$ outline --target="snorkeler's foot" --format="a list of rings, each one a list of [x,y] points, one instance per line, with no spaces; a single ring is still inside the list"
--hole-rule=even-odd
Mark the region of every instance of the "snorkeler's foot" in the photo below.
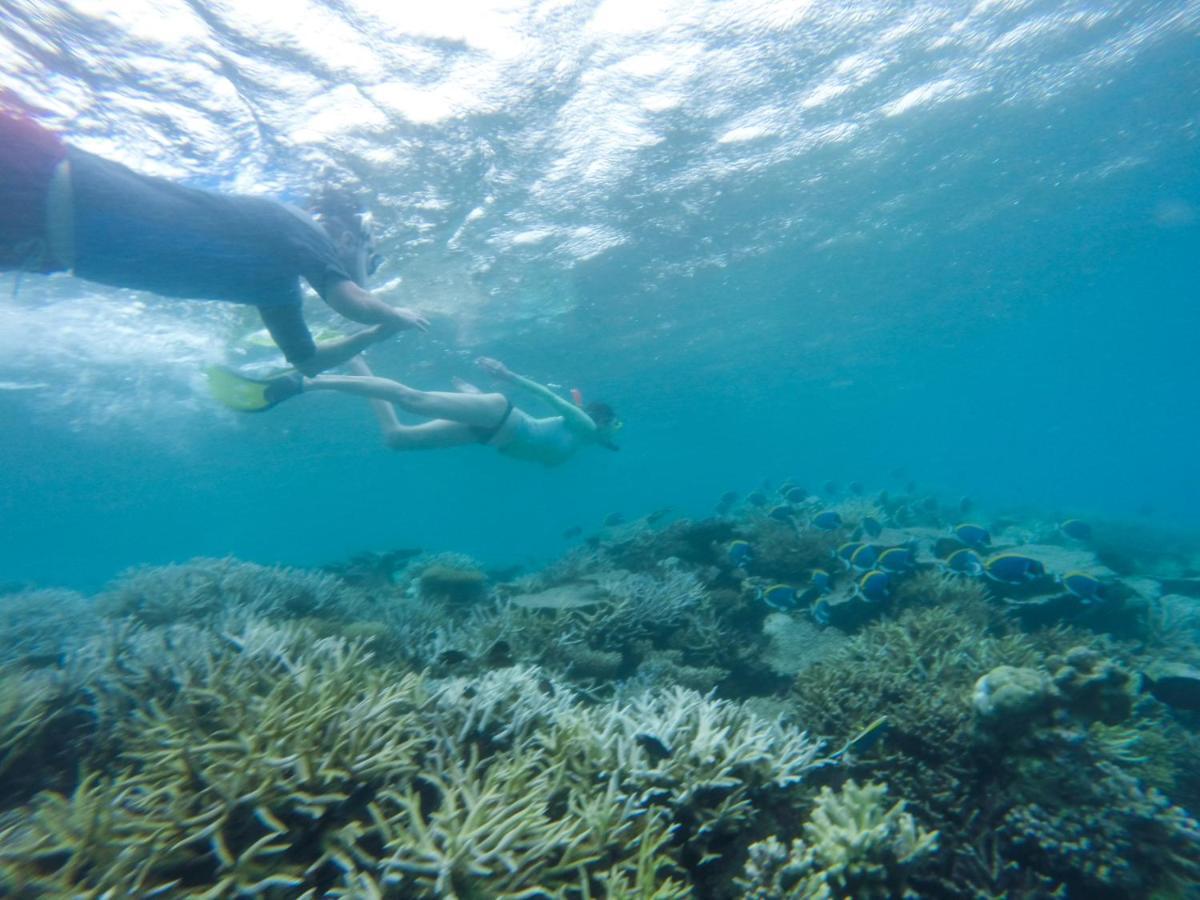
[[[251,378],[226,367],[214,366],[207,370],[208,383],[213,396],[227,407],[241,412],[258,412],[265,411],[302,392],[304,388],[304,377],[294,370],[266,379]]]

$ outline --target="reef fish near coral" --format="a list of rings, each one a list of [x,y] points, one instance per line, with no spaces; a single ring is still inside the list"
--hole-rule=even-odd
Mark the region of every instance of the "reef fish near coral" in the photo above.
[[[984,562],[976,552],[968,548],[960,548],[949,555],[944,564],[945,568],[958,574],[977,576],[984,573]]]
[[[730,542],[726,551],[726,556],[731,565],[736,568],[740,568],[744,566],[752,559],[753,555],[752,546],[748,541],[741,539],[737,539]]]
[[[991,541],[991,535],[987,529],[979,525],[971,523],[961,523],[953,527],[952,532],[956,538],[966,545],[977,548],[989,545]]]
[[[1089,540],[1092,536],[1092,530],[1090,525],[1078,519],[1068,519],[1058,525],[1058,530],[1065,536],[1072,539],[1082,541]]]
[[[869,571],[859,579],[856,587],[858,594],[869,601],[877,602],[887,598],[891,579],[888,573],[878,570]]]
[[[1080,572],[1069,572],[1061,577],[1060,582],[1065,589],[1072,594],[1084,600],[1094,600],[1103,597],[1104,584],[1096,578],[1086,573]]]
[[[842,523],[841,515],[833,510],[825,510],[816,514],[812,520],[812,525],[822,530],[835,530],[841,527]]]
[[[990,557],[984,564],[984,573],[989,577],[997,581],[1013,584],[1018,584],[1033,580],[1044,575],[1045,571],[1043,564],[1037,560],[1021,554],[1005,553]]]
[[[760,597],[768,606],[781,611],[789,611],[795,609],[798,605],[798,599],[796,589],[790,585],[782,584],[773,584],[761,590]]]

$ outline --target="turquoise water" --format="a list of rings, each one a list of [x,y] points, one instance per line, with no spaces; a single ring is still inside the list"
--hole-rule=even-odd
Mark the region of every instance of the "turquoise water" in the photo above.
[[[563,530],[670,505],[685,513],[707,513],[721,493],[791,477],[810,484],[857,479],[873,490],[913,481],[952,500],[966,493],[991,516],[1015,507],[1194,532],[1199,526],[1195,260],[1200,257],[1200,4],[983,2],[976,4],[554,3],[439,4],[437,12],[396,12],[364,2],[307,4],[280,20],[250,4],[63,4],[8,3],[0,16],[2,84],[47,111],[45,120],[79,146],[195,185],[305,199],[329,166],[369,190],[388,261],[376,279],[388,298],[426,311],[435,322],[429,335],[405,335],[370,353],[379,373],[439,390],[483,352],[534,378],[611,401],[626,422],[620,455],[595,452],[552,472],[520,465],[481,448],[399,456],[383,448],[366,404],[341,396],[306,396],[264,416],[237,417],[209,399],[201,373],[211,363],[245,361],[235,337],[252,323],[238,307],[137,296],[69,279],[0,276],[0,518],[0,580],[95,589],[127,566],[230,554],[260,563],[320,565],[362,550],[405,546],[464,551],[492,564],[539,564],[567,548]]]

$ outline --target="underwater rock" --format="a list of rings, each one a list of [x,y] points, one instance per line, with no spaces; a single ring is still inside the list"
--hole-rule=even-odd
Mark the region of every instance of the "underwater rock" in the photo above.
[[[1161,662],[1153,665],[1143,676],[1146,688],[1153,697],[1159,701],[1175,708],[1196,712],[1200,712],[1200,669],[1183,663],[1173,662]]]
[[[458,568],[444,565],[433,565],[423,570],[418,579],[421,599],[428,601],[449,603],[455,605],[466,605],[484,600],[487,596],[486,575],[479,569]]]
[[[1055,687],[1061,692],[1067,709],[1075,716],[1089,722],[1098,721],[1108,725],[1116,725],[1126,720],[1132,712],[1134,696],[1131,689],[1133,681],[1131,674],[1105,658],[1098,652],[1086,647],[1075,647],[1068,651],[1062,665],[1055,670],[1053,678]]]
[[[972,705],[981,723],[995,730],[1011,733],[1019,733],[1046,719],[1062,698],[1048,673],[1028,667],[998,666],[979,678],[975,685],[972,697]]]

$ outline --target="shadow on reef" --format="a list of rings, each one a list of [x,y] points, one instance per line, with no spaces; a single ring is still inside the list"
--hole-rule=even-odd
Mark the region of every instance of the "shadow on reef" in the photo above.
[[[589,897],[1187,897],[1200,888],[1200,828],[1184,809],[1200,806],[1197,609],[1186,588],[1198,568],[1175,547],[1160,560],[1144,545],[1120,557],[1116,528],[1096,538],[1083,523],[956,522],[934,498],[813,494],[789,483],[722,502],[718,516],[700,521],[618,521],[542,572],[487,572],[466,556],[405,551],[366,554],[316,572],[213,559],[127,572],[98,597],[22,588],[0,598],[0,892],[7,896]]]

